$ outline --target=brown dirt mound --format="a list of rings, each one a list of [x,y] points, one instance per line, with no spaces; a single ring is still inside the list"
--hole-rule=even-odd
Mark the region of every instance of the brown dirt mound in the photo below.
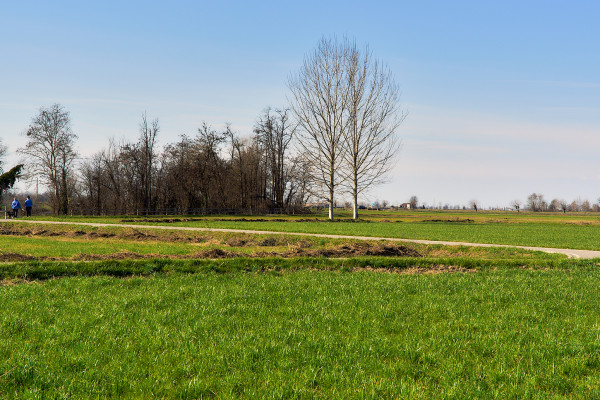
[[[395,257],[422,257],[416,250],[405,246],[393,244],[376,244],[365,242],[355,242],[357,243],[345,244],[330,249],[312,250],[296,250],[299,252],[304,253],[308,256],[340,257],[359,256],[372,256]]]
[[[405,275],[428,274],[458,273],[476,273],[477,271],[473,269],[468,269],[463,267],[448,265],[435,265],[437,266],[423,267],[415,267],[404,269],[400,269],[392,268],[394,269],[376,268],[354,268],[353,270],[354,272],[363,271],[371,271],[385,273],[392,273]]]
[[[78,261],[86,261],[109,260],[118,260],[135,259],[158,258],[163,258],[163,256],[156,254],[142,254],[126,251],[116,253],[108,254],[79,254],[72,257],[73,260]]]
[[[211,259],[226,258],[245,257],[249,257],[249,255],[245,254],[228,251],[220,249],[210,249],[208,250],[204,250],[196,253],[190,256],[185,257],[188,258],[206,258]]]
[[[281,253],[271,252],[258,252],[253,256],[260,257],[278,256],[281,257],[317,257],[340,258],[363,256],[401,257],[421,257],[420,253],[413,249],[405,246],[393,244],[385,244],[362,242],[355,242],[357,243],[343,244],[333,248],[325,249],[306,249],[301,247],[297,247]]]
[[[435,219],[423,220],[423,222],[427,222],[446,223],[472,223],[475,221],[471,219],[462,219],[456,218],[454,219]]]
[[[0,262],[16,262],[33,260],[37,259],[36,257],[28,255],[21,254],[9,252],[7,253],[0,253]]]

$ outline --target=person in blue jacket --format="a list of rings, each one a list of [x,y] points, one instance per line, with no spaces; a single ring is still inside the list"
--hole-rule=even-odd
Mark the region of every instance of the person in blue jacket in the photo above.
[[[11,206],[14,214],[14,218],[17,218],[18,216],[18,211],[21,207],[21,205],[17,198],[14,198],[14,201],[13,201]]]
[[[27,198],[24,203],[25,208],[26,212],[26,216],[30,218],[31,214],[33,203],[29,195]]]

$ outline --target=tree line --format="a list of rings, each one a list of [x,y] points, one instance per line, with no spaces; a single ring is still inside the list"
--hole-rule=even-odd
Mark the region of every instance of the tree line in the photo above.
[[[60,104],[41,108],[25,132],[27,144],[17,150],[25,159],[24,176],[38,179],[50,189],[50,204],[54,213],[65,214],[74,208],[96,214],[115,212],[150,214],[167,209],[184,214],[190,210],[237,209],[266,212],[276,209],[288,211],[301,209],[309,198],[329,203],[329,216],[332,220],[335,198],[340,192],[350,195],[353,201],[354,218],[358,218],[358,196],[385,179],[399,150],[396,132],[405,115],[399,108],[399,92],[390,70],[373,57],[368,47],[362,49],[347,39],[340,41],[323,38],[315,51],[306,57],[300,69],[288,82],[292,100],[288,107],[265,110],[258,118],[251,137],[240,137],[228,124],[220,130],[204,122],[193,137],[183,136],[161,148],[156,145],[161,128],[158,119],[149,120],[146,114],[142,114],[137,141],[130,142],[110,140],[106,147],[82,162],[75,148],[77,136],[72,130],[70,113]]]
[[[227,124],[223,129],[216,129],[204,122],[194,137],[180,136],[178,140],[161,148],[156,145],[160,130],[159,119],[150,120],[145,113],[142,115],[137,140],[131,142],[110,140],[106,147],[82,161],[75,150],[76,136],[71,130],[70,113],[57,103],[47,108],[42,107],[32,121],[25,134],[28,140],[25,146],[17,150],[27,161],[24,169],[26,178],[37,178],[49,188],[51,210],[57,214],[65,214],[74,209],[91,214],[123,213],[151,214],[167,210],[179,213],[202,210],[242,209],[257,212],[268,212],[276,209],[290,211],[302,208],[307,198],[305,166],[301,157],[292,154],[290,145],[295,130],[290,122],[290,111],[286,109],[266,109],[255,124],[253,136],[241,139]]]
[[[555,198],[549,201],[546,201],[543,194],[539,193],[531,193],[527,199],[526,206],[529,211],[538,212],[564,212],[562,213],[571,212],[600,212],[600,199],[598,199],[599,203],[592,204],[588,199],[576,199],[570,202],[563,199],[557,199]],[[518,211],[521,203],[518,201],[514,201],[513,205]]]

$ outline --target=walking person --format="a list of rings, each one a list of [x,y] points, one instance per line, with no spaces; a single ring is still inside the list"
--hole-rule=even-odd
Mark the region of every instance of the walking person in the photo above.
[[[24,203],[25,208],[27,217],[31,217],[31,214],[33,203],[29,195],[27,198]]]
[[[21,207],[21,205],[15,196],[11,206],[13,211],[14,217],[15,218],[19,217],[18,216],[18,211]]]

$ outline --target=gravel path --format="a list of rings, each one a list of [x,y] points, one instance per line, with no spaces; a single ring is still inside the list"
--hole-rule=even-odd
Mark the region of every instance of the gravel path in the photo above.
[[[379,237],[340,235],[305,233],[266,231],[231,229],[192,227],[163,226],[151,225],[119,224],[93,223],[75,222],[45,221],[41,221],[21,219],[10,219],[3,222],[16,223],[49,224],[92,226],[97,227],[109,227],[113,226],[140,229],[159,229],[166,230],[199,231],[230,232],[235,233],[258,234],[275,234],[301,236],[363,240],[382,240],[426,244],[437,244],[451,246],[492,247],[514,248],[551,253],[565,254],[570,258],[578,258],[585,259],[600,258],[600,251],[571,249],[547,248],[539,247],[494,244],[440,241]]]

